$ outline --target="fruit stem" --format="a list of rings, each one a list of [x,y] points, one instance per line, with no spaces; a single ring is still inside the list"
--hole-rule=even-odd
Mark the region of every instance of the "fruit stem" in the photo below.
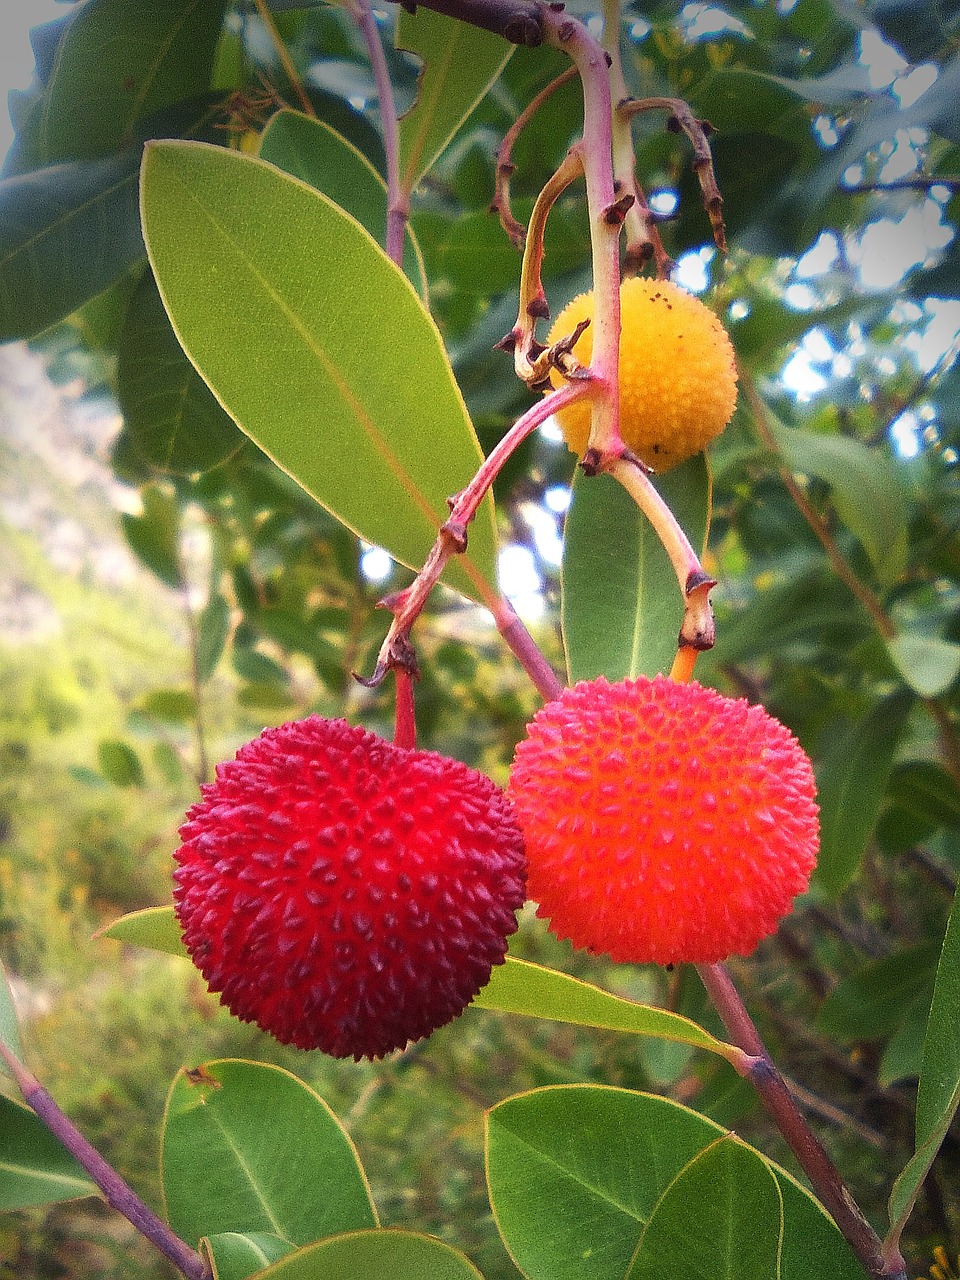
[[[626,235],[625,262],[630,270],[638,269],[653,259],[658,279],[668,279],[675,264],[665,250],[657,227],[656,220],[636,175],[636,160],[629,114],[622,111],[622,104],[631,100],[623,74],[620,50],[620,20],[621,0],[604,0],[604,25],[603,44],[611,60],[609,74],[613,103],[612,126],[612,142],[614,174],[620,190],[633,194],[634,203],[627,212],[624,224]]]
[[[583,136],[577,148],[584,167],[590,235],[594,302],[590,392],[592,412],[589,446],[603,456],[622,453],[624,448],[619,426],[620,265],[619,260],[619,231],[633,198],[616,187],[613,169],[612,140],[612,103],[608,53],[582,23],[561,10],[545,6],[542,10],[545,42],[568,53],[579,71],[583,89]]]
[[[129,1186],[61,1111],[51,1096],[1,1039],[0,1055],[6,1063],[26,1103],[50,1132],[77,1161],[102,1192],[108,1203],[130,1221],[141,1234],[153,1243],[188,1280],[210,1280],[211,1272],[203,1258],[172,1232],[169,1226],[144,1204]]]
[[[800,1111],[783,1078],[774,1064],[726,966],[722,964],[701,964],[696,967],[706,990],[732,1041],[750,1057],[739,1069],[741,1074],[755,1089],[763,1105],[790,1147],[825,1208],[831,1215],[859,1261],[874,1280],[907,1280],[904,1260],[897,1252],[885,1259],[881,1241],[852,1197],[841,1176]]]
[[[505,133],[497,151],[497,159],[495,195],[490,209],[497,213],[504,231],[514,246],[521,251],[525,248],[527,229],[513,216],[510,197],[510,179],[515,167],[512,161],[512,150],[522,130],[540,108],[557,90],[577,76],[577,67],[571,66],[536,95]]]
[[[373,676],[363,682],[372,685],[382,680],[388,670],[409,665],[411,650],[409,634],[451,556],[466,551],[469,524],[501,469],[519,445],[548,417],[586,394],[588,383],[575,381],[536,402],[519,418],[486,458],[469,484],[457,495],[449,500],[450,516],[440,528],[437,539],[418,575],[410,586],[385,598],[380,604],[394,612],[393,621],[381,647]],[[513,610],[505,601],[500,600],[493,607],[498,627],[536,686],[548,699],[556,696],[559,688],[547,674],[546,662]]]
[[[401,748],[416,749],[416,726],[413,684],[413,675],[407,667],[397,666],[394,670],[396,699],[394,743]]]
[[[369,0],[349,0],[347,7],[365,42],[377,93],[386,162],[387,190],[387,221],[385,243],[385,253],[396,265],[402,266],[405,228],[409,212],[409,191],[402,186],[399,170],[399,129],[396,103],[382,42]]]
[[[715,639],[715,626],[708,593],[716,583],[705,571],[695,551],[673,512],[652,483],[644,467],[632,454],[625,450],[619,456],[600,460],[599,468],[608,472],[629,492],[655,530],[675,570],[684,600],[685,608],[679,638],[680,649],[688,648],[698,651],[711,648]]]
[[[670,679],[678,683],[688,683],[693,675],[698,652],[695,647],[681,643],[677,651],[670,673]]]

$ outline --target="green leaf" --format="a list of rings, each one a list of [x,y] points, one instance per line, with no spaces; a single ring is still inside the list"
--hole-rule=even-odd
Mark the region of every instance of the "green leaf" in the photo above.
[[[248,1277],[259,1273],[271,1264],[293,1251],[294,1246],[279,1237],[262,1233],[242,1234],[234,1232],[225,1232],[206,1237],[202,1242],[211,1262],[214,1280],[244,1280]]]
[[[172,955],[186,957],[187,953],[182,940],[180,926],[176,919],[173,905],[141,909],[127,914],[99,930],[96,936],[136,945]]]
[[[899,672],[910,687],[922,697],[935,698],[946,692],[960,674],[960,645],[929,635],[904,631],[887,641],[887,648]]]
[[[146,273],[132,298],[118,346],[117,394],[133,448],[142,460],[156,470],[184,476],[208,470],[230,457],[243,444],[243,437],[186,357],[172,329],[151,273]]]
[[[913,702],[913,694],[901,690],[880,701],[860,720],[841,733],[826,752],[817,771],[821,830],[821,842],[816,877],[830,894],[839,894],[854,877],[876,824],[900,735]]]
[[[669,671],[677,649],[677,639],[683,616],[683,599],[673,567],[656,533],[624,489],[609,477],[586,478],[578,470],[573,483],[573,502],[565,520],[561,616],[570,682],[604,676],[612,681]],[[656,480],[656,486],[672,509],[695,549],[702,552],[706,541],[710,504],[710,480],[705,455],[699,455]]]
[[[464,22],[451,22],[447,16],[421,9],[414,14],[401,10],[397,16],[395,44],[397,48],[416,54],[424,64],[419,80],[417,101],[399,122],[400,184],[404,191],[411,192],[436,161],[506,66],[514,49],[501,38]]]
[[[940,958],[924,1044],[916,1114],[916,1136],[918,1148],[940,1129],[946,1116],[948,1124],[957,1103],[957,1092],[960,1081],[960,892],[957,893],[949,919]]]
[[[98,747],[98,765],[101,772],[114,785],[122,787],[143,786],[145,781],[142,765],[136,752],[125,741],[114,739],[102,740]]]
[[[144,246],[138,221],[136,180],[141,149],[131,147],[108,159],[94,162],[62,164],[0,181],[0,341],[31,337],[75,311],[91,298],[104,291],[144,254]]]
[[[155,689],[141,701],[138,708],[143,714],[164,722],[176,724],[187,724],[192,722],[196,715],[197,709],[196,699],[191,689],[183,688]]]
[[[691,1020],[663,1009],[643,1005],[616,995],[563,973],[508,955],[503,965],[494,968],[490,980],[473,1002],[478,1007],[579,1025],[651,1036],[704,1049],[729,1058],[738,1052],[733,1047],[715,1038]]]
[[[781,1280],[780,1257],[784,1226],[783,1196],[777,1181],[764,1158],[732,1134],[714,1141],[686,1165],[660,1197],[642,1234],[625,1280],[663,1280],[663,1276],[680,1276],[690,1280]]]
[[[926,1011],[931,999],[940,947],[934,943],[923,943],[867,963],[836,986],[821,1005],[816,1018],[818,1028],[841,1043],[862,1039],[877,1039],[891,1034],[901,1023],[914,1006],[920,1005]]]
[[[340,1234],[289,1255],[258,1275],[258,1280],[394,1280],[482,1280],[481,1274],[463,1254],[436,1238],[396,1228],[387,1228]]]
[[[237,1060],[207,1062],[197,1073],[181,1072],[175,1079],[167,1101],[162,1143],[161,1170],[168,1219],[175,1233],[195,1244],[202,1237],[225,1232],[267,1233],[301,1246],[336,1232],[377,1226],[369,1189],[353,1144],[327,1104],[303,1082],[281,1068]]]
[[[0,1210],[4,1211],[57,1202],[96,1194],[98,1190],[82,1168],[52,1135],[33,1112],[0,1094]]]
[[[888,789],[890,802],[881,817],[877,830],[877,838],[885,852],[898,853],[926,840],[940,827],[960,827],[960,784],[940,766],[930,761],[911,760],[894,767]]]
[[[380,245],[385,243],[387,216],[387,187],[377,170],[357,148],[324,122],[291,110],[283,110],[272,117],[260,137],[259,150],[260,157],[318,190],[358,221]],[[409,222],[405,231],[404,270],[422,298],[427,298],[427,282],[421,252]]]
[[[179,511],[175,496],[159,486],[150,484],[140,490],[143,510],[140,516],[122,515],[122,527],[130,547],[142,562],[162,581],[173,587],[181,586],[182,580],[179,558]]]
[[[903,575],[906,566],[908,509],[905,492],[897,467],[889,454],[878,448],[871,448],[848,436],[819,434],[775,424],[772,432],[788,466],[798,473],[813,474],[829,485],[839,516],[864,547],[881,582],[890,586]]]
[[[4,967],[0,963],[0,1040],[23,1062],[24,1053],[20,1037],[18,1020],[7,975]],[[0,1072],[8,1072],[5,1062],[0,1059]]]
[[[621,1280],[662,1195],[690,1161],[727,1131],[695,1112],[665,1098],[602,1086],[573,1085],[545,1088],[510,1098],[492,1108],[487,1114],[487,1167],[490,1196],[498,1228],[515,1262],[529,1280]],[[818,1203],[785,1170],[769,1164],[783,1197],[784,1227],[780,1280],[865,1280],[836,1226]],[[664,1270],[665,1277],[687,1273]]]
[[[50,79],[46,87],[38,130],[38,145],[45,162],[98,157],[130,141],[136,121],[202,92],[209,88],[213,56],[223,22],[226,0],[155,0],[151,3],[130,5],[129,0],[90,0],[78,9],[59,43]]]
[[[203,683],[212,675],[218,664],[224,650],[231,626],[231,613],[229,604],[221,594],[213,593],[198,620],[197,651],[196,662],[198,679]]]
[[[181,142],[148,145],[143,166],[143,220],[150,258],[178,338],[227,411],[276,462],[349,527],[408,566],[420,567],[433,545],[450,496],[462,489],[480,464],[481,453],[436,328],[409,283],[360,226],[319,193],[260,160],[215,147]],[[449,566],[450,585],[485,603],[495,602],[495,536],[492,501],[487,498],[470,529],[470,549]]]

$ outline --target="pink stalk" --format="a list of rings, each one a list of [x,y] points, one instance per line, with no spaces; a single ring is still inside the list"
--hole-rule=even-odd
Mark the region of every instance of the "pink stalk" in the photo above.
[[[175,1234],[135,1193],[63,1113],[50,1095],[4,1043],[0,1040],[0,1055],[6,1063],[25,1101],[52,1134],[77,1161],[102,1192],[107,1202],[120,1213],[174,1265],[189,1280],[210,1280],[211,1273],[204,1259]]]

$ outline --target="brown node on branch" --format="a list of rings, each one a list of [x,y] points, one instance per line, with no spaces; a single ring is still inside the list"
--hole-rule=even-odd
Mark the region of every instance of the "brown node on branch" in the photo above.
[[[635,196],[631,193],[625,193],[612,204],[607,206],[603,211],[603,218],[608,225],[621,227],[628,213],[635,203]]]
[[[440,527],[440,533],[450,544],[455,554],[462,554],[466,552],[468,543],[467,526],[462,522],[449,519]]]
[[[708,120],[697,118],[684,100],[670,98],[650,97],[642,99],[630,99],[620,103],[620,110],[630,117],[647,110],[665,110],[670,112],[665,127],[672,132],[685,134],[693,147],[694,157],[692,164],[700,185],[705,209],[711,224],[715,243],[722,254],[727,252],[726,232],[722,214],[722,197],[717,182],[708,138],[716,131]]]

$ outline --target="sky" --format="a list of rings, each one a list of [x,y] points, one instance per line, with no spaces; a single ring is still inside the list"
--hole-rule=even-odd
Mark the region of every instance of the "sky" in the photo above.
[[[6,94],[9,89],[25,89],[30,83],[35,63],[29,40],[29,31],[34,26],[64,15],[68,11],[65,5],[51,0],[0,0],[0,85],[3,89],[3,101],[0,105],[0,159],[5,155],[13,139],[13,132],[6,106]]]

